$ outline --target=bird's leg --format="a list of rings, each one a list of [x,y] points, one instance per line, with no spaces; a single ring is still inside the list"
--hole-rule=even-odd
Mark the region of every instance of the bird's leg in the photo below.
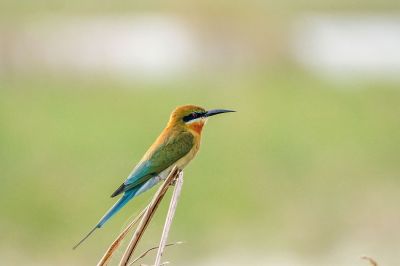
[[[166,180],[167,177],[170,173],[171,175],[172,170],[167,174],[164,172],[161,173],[153,176],[157,181],[156,181],[157,183],[162,180]],[[175,186],[176,180],[178,177],[180,172],[184,172],[182,171],[184,170],[177,168],[176,172],[176,176],[173,179],[169,185],[171,186]]]
[[[182,172],[182,176],[183,174],[183,170],[178,168],[177,174],[175,178],[174,178],[170,184],[170,186],[175,186],[177,179],[178,178],[180,173]]]

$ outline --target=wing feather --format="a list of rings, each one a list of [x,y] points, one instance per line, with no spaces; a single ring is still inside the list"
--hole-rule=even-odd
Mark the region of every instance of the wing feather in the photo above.
[[[149,155],[147,160],[142,160],[134,169],[123,184],[111,195],[115,196],[131,189],[137,186],[142,184],[148,180],[152,177],[157,175],[172,165],[181,158],[185,156],[192,148],[194,143],[194,136],[189,132],[181,132],[173,137],[168,138],[166,142],[160,145]]]

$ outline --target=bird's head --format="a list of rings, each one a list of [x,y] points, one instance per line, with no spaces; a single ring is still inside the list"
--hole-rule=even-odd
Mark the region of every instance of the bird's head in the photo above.
[[[218,109],[208,110],[208,111],[201,107],[193,105],[185,105],[176,108],[172,113],[170,117],[169,124],[172,125],[177,125],[182,126],[194,132],[201,133],[201,131],[208,118],[215,115],[230,112],[236,112],[231,110]]]

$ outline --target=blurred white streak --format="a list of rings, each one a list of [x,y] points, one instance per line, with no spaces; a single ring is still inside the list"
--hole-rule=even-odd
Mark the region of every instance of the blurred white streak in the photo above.
[[[296,22],[293,41],[293,49],[295,57],[301,64],[312,71],[322,75],[337,79],[359,78],[364,79],[377,78],[398,79],[400,75],[400,16],[346,15],[308,15]]]
[[[47,20],[27,25],[13,33],[13,42],[8,45],[7,58],[4,63],[8,63],[20,70],[28,70],[39,67],[49,70],[80,72],[105,72],[113,74],[118,74],[138,76],[165,77],[184,71],[196,60],[197,54],[194,39],[190,30],[185,23],[173,16],[155,15],[140,15],[142,16],[128,17],[68,18],[53,20]]]

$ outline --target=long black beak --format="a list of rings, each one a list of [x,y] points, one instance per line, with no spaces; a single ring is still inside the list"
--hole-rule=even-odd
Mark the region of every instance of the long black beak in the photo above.
[[[218,109],[214,109],[212,110],[207,111],[206,115],[204,116],[208,117],[213,116],[219,114],[231,112],[236,112],[232,110]]]

